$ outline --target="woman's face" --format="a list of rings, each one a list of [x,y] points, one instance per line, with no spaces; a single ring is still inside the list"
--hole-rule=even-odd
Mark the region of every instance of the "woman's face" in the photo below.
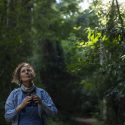
[[[22,83],[23,84],[27,87],[30,87],[31,85],[31,81],[33,80],[34,72],[32,68],[33,67],[28,66],[30,65],[26,65],[22,67],[20,71],[20,79]]]

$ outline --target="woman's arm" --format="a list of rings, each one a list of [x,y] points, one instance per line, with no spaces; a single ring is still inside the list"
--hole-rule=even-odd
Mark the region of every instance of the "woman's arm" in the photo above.
[[[37,103],[40,108],[41,106],[42,111],[43,111],[49,116],[54,116],[54,115],[58,113],[56,112],[58,112],[56,107],[48,93],[44,90],[43,89],[41,90],[40,88],[40,93],[39,94],[41,95],[34,95],[33,97],[33,101],[34,99],[35,103]]]
[[[44,90],[42,94],[41,108],[45,111],[47,115],[51,116],[55,116],[53,115],[57,114],[58,111],[56,107],[48,93]]]
[[[6,103],[5,104],[5,119],[8,121],[13,121],[14,119],[20,111],[21,111],[31,102],[32,98],[31,96],[26,96],[19,105],[17,105],[17,101],[16,96],[17,98],[16,93],[17,95],[16,91],[12,91],[7,99]],[[18,96],[20,96],[19,94]]]
[[[5,119],[8,121],[13,121],[14,119],[17,115],[17,114],[15,106],[15,96],[14,95],[15,91],[12,91],[8,97],[5,104]]]

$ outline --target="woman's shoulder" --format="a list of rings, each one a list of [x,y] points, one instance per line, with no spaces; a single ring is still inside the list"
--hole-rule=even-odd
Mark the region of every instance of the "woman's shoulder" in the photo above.
[[[37,88],[37,92],[41,93],[43,95],[47,95],[45,96],[49,95],[47,91],[45,89],[37,87],[36,90]]]
[[[20,92],[20,88],[16,88],[12,90],[10,94],[15,94]]]
[[[37,90],[41,92],[46,92],[46,90],[42,88],[38,87],[36,87]]]

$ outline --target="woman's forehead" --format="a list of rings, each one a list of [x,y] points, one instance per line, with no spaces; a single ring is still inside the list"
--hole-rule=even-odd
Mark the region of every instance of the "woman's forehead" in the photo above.
[[[31,66],[27,64],[28,65],[24,65],[21,69],[21,70],[26,68],[31,69],[33,68]]]

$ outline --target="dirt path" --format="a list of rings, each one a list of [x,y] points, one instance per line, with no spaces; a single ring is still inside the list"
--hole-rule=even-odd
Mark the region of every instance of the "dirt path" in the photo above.
[[[80,125],[92,125],[97,122],[97,120],[93,118],[81,118],[77,117],[79,118],[73,118],[74,121],[79,122]]]

